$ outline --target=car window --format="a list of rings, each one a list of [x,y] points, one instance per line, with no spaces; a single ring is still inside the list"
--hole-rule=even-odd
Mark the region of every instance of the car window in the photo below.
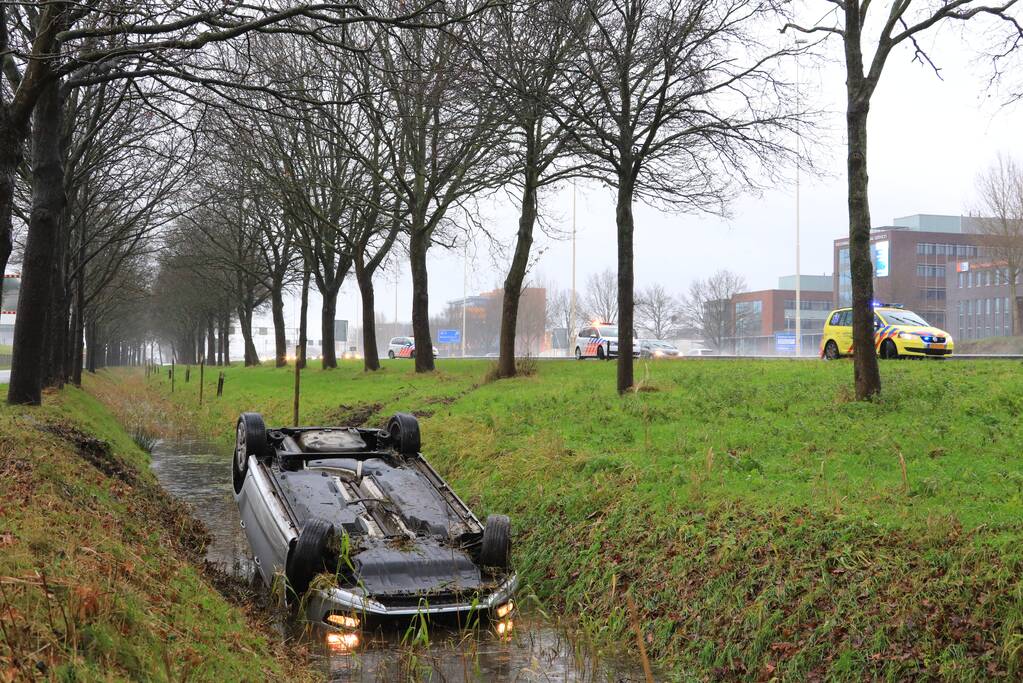
[[[846,310],[842,311],[839,325],[844,326],[852,326],[852,310]]]
[[[836,311],[831,317],[829,324],[834,326],[841,324],[839,323],[841,316],[841,311]]]
[[[584,328],[580,336],[587,338],[595,337],[596,333],[594,328]]]
[[[911,311],[903,310],[884,310],[882,316],[890,324],[897,325],[928,326],[928,323],[922,318]]]
[[[614,326],[601,326],[599,329],[599,335],[603,337],[618,338],[618,328]]]

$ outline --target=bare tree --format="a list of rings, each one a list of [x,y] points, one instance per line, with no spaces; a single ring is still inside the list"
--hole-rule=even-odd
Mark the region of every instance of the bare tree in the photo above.
[[[1023,274],[1023,166],[1009,155],[1000,154],[995,163],[977,177],[978,208],[980,214],[979,225],[985,248],[995,262],[1006,270],[1012,305],[1013,335],[1023,334],[1023,303],[1018,296],[1019,281]]]
[[[593,274],[588,277],[582,299],[582,305],[585,317],[607,323],[613,323],[619,321],[619,299],[617,295],[616,276],[615,272],[609,268]],[[573,335],[578,331],[573,330],[569,333]]]
[[[680,302],[660,284],[655,284],[637,292],[636,298],[636,310],[637,326],[647,330],[657,339],[664,339],[672,328],[677,322],[680,312]]]
[[[735,312],[732,301],[733,297],[747,289],[746,281],[742,276],[727,270],[719,270],[708,278],[694,280],[691,284],[688,292],[680,301],[680,315],[684,325],[698,330],[702,333],[704,341],[719,350],[724,350],[727,340],[734,336],[736,328],[742,325],[742,315]]]
[[[616,205],[619,346],[617,388],[621,393],[633,386],[634,261],[633,244],[635,228],[633,205],[637,199],[684,211],[723,213],[728,200],[740,187],[754,184],[751,165],[769,174],[771,163],[787,151],[781,140],[792,137],[796,117],[786,85],[778,79],[773,64],[793,51],[771,48],[760,40],[763,25],[778,20],[777,3],[771,0],[585,0],[581,21],[568,20],[576,33],[580,53],[573,70],[582,77],[563,99],[552,103],[555,117],[571,122],[576,141],[617,190]]]
[[[498,104],[481,85],[474,52],[468,48],[467,27],[458,24],[443,31],[410,31],[385,28],[380,32],[375,54],[390,101],[387,110],[379,114],[395,123],[393,134],[383,138],[395,166],[404,165],[405,172],[395,179],[396,190],[408,213],[409,256],[412,281],[412,321],[415,344],[420,350],[433,348],[430,329],[427,260],[428,250],[437,243],[451,245],[451,239],[444,240],[444,229],[460,222],[472,222],[476,214],[471,201],[482,193],[502,185],[506,177],[504,148],[506,128],[499,117]],[[417,353],[414,361],[417,373],[434,370],[433,353]],[[439,6],[430,17],[439,22],[444,17]]]
[[[1004,23],[1016,34],[1023,37],[1023,26],[1010,13],[1017,0],[989,5],[975,0],[947,0],[913,4],[907,0],[887,2],[887,12],[869,0],[827,1],[825,18],[815,25],[787,24],[784,28],[807,34],[821,33],[827,38],[838,36],[842,41],[846,74],[846,117],[850,271],[852,282],[853,336],[854,348],[864,350],[874,349],[873,282],[873,268],[870,250],[871,223],[868,199],[867,144],[868,117],[871,101],[893,49],[904,43],[911,45],[916,60],[939,72],[937,65],[919,44],[918,37],[945,21],[965,21],[978,16],[992,18]],[[868,351],[854,354],[854,380],[857,399],[867,399],[881,392],[881,383],[877,355]],[[867,24],[869,8],[880,19],[876,30],[869,31]],[[865,51],[865,39],[871,44]]]

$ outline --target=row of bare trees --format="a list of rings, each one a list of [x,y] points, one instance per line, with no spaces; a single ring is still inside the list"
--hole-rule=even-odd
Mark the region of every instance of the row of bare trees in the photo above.
[[[993,6],[956,0],[910,10],[908,1],[891,3],[869,62],[863,60],[868,1],[831,3],[832,12],[814,26],[794,21],[788,5],[771,0],[550,0],[330,3],[229,2],[209,7],[165,0],[80,3],[50,0],[0,5],[0,266],[9,258],[16,216],[26,233],[9,402],[36,403],[43,385],[80,379],[82,339],[88,340],[92,368],[101,348],[117,346],[116,358],[139,357],[149,334],[171,341],[182,359],[228,359],[228,329],[237,318],[248,364],[259,363],[251,332],[254,311],[268,304],[274,317],[276,364],[287,363],[283,292],[302,287],[299,362],[304,362],[308,291],[314,286],[321,296],[323,367],[335,366],[333,330],[338,294],[349,275],[356,279],[362,300],[367,370],[377,369],[373,277],[387,262],[406,257],[412,280],[412,322],[416,346],[431,348],[428,253],[487,232],[476,203],[499,188],[513,188],[520,197],[518,228],[503,291],[499,376],[514,375],[517,317],[545,187],[576,176],[615,189],[617,261],[612,301],[620,330],[617,387],[620,393],[633,386],[632,335],[638,310],[650,318],[653,297],[634,293],[634,204],[639,201],[675,210],[723,214],[734,194],[772,182],[795,154],[794,139],[813,124],[784,75],[782,62],[818,45],[779,42],[767,26],[842,39],[848,72],[850,248],[857,346],[869,347],[871,289],[866,167],[866,119],[871,96],[893,47],[906,42],[929,64],[915,38],[941,21],[988,17],[1020,33],[1011,13],[1016,0]],[[857,394],[866,398],[881,389],[876,363],[868,353],[856,359]],[[416,371],[434,370],[433,354],[419,353]]]

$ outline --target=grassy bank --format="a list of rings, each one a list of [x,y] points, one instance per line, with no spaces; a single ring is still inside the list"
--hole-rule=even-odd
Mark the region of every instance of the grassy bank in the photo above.
[[[212,587],[211,575],[198,566],[207,535],[204,529],[160,490],[149,471],[147,458],[100,403],[84,392],[70,389],[47,396],[44,408],[0,406],[0,680],[275,680],[294,674],[277,661],[255,616],[232,604]]]
[[[581,615],[603,643],[627,642],[623,591],[633,591],[642,613],[648,648],[679,677],[802,678],[827,675],[838,678],[938,676],[964,680],[1018,675],[1023,648],[1023,553],[1022,368],[1019,363],[885,363],[885,396],[875,403],[852,402],[850,363],[682,361],[642,366],[643,391],[621,398],[613,394],[614,366],[601,363],[540,363],[537,376],[485,384],[486,362],[447,361],[434,376],[416,377],[407,362],[395,361],[373,376],[352,365],[330,372],[311,370],[303,375],[303,423],[380,423],[398,409],[420,415],[425,452],[479,512],[511,512],[516,530],[516,561],[526,581],[553,609]],[[146,394],[157,398],[164,414],[191,419],[206,433],[227,443],[238,411],[259,409],[271,423],[290,422],[291,370],[230,368],[224,396],[198,408],[196,380],[178,383],[172,396],[165,376],[101,375],[89,387],[123,411],[137,410]]]

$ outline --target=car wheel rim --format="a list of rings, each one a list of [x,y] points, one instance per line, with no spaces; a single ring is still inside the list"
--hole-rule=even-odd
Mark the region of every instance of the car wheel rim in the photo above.
[[[244,469],[246,457],[246,442],[244,426],[242,422],[239,422],[237,429],[236,441],[235,460],[236,468],[240,473]]]

